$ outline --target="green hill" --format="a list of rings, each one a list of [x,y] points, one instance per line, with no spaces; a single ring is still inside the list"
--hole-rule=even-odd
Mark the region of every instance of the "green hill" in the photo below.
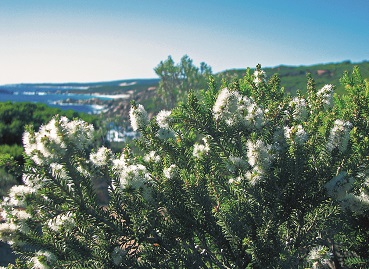
[[[282,65],[275,67],[262,68],[266,73],[268,77],[272,76],[274,74],[278,74],[281,80],[281,85],[289,92],[293,94],[298,90],[304,92],[306,89],[306,75],[310,72],[315,80],[317,88],[324,86],[326,84],[332,84],[336,86],[338,93],[342,93],[343,89],[339,81],[345,71],[351,72],[354,66],[359,66],[363,78],[369,78],[369,61],[364,61],[360,63],[352,63],[349,61],[343,61],[345,62],[335,63],[319,64],[308,66],[290,66]],[[227,70],[216,75],[222,77],[230,77],[241,78],[245,73],[247,69],[235,69],[231,70]],[[251,69],[252,73],[255,69]]]

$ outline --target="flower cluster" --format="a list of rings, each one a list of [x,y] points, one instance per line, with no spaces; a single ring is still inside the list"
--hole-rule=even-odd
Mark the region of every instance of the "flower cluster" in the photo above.
[[[311,268],[320,268],[319,266],[328,264],[331,258],[331,254],[329,250],[326,246],[324,246],[318,245],[320,246],[313,247],[309,253],[308,256],[308,260],[313,263],[313,267]]]
[[[141,164],[128,164],[122,155],[119,159],[113,160],[113,169],[114,173],[118,176],[119,180],[120,187],[123,189],[130,189],[130,188],[138,190],[142,190],[144,195],[148,197],[149,191],[149,182],[151,182],[151,177],[147,170],[145,166]]]
[[[292,115],[294,119],[294,120],[301,121],[307,120],[306,119],[308,115],[308,111],[306,101],[304,98],[296,97],[295,97],[290,101],[289,105],[292,109]]]
[[[164,128],[169,129],[170,119],[171,111],[163,110],[162,110],[157,114],[156,119],[156,120],[160,128]]]
[[[132,105],[129,113],[130,117],[131,125],[134,131],[145,128],[147,126],[149,119],[148,120],[148,115],[144,107],[140,104],[138,105]]]
[[[193,156],[197,158],[201,158],[205,156],[210,150],[210,148],[208,142],[206,138],[203,138],[204,144],[195,143],[194,146],[193,152]]]
[[[0,239],[5,242],[7,242],[11,245],[23,245],[24,243],[18,239],[20,238],[15,234],[19,231],[26,233],[30,231],[27,221],[32,216],[24,210],[27,205],[27,195],[34,193],[36,189],[23,185],[13,186],[9,192],[9,196],[4,198],[4,200],[1,205],[2,210],[1,213],[2,217],[7,221],[0,224]]]
[[[170,127],[171,117],[170,119],[171,111],[163,110],[162,110],[157,114],[156,119],[157,123],[160,128],[157,133],[157,136],[161,139],[166,140],[170,138],[174,138],[175,137],[175,133]]]
[[[258,86],[262,83],[265,83],[266,79],[266,75],[265,71],[261,70],[255,70],[253,75],[254,77],[253,83],[254,82],[256,86]]]
[[[239,92],[234,91],[230,91],[227,87],[221,90],[213,107],[213,112],[214,118],[218,121],[223,119],[228,126],[234,126],[238,124],[248,127],[257,128],[257,129],[262,127],[264,123],[264,111],[255,103],[253,99],[246,96],[242,96]]]
[[[175,177],[178,173],[178,167],[174,164],[173,164],[168,167],[169,168],[164,168],[163,172],[164,176],[168,179],[171,179]]]
[[[272,149],[271,145],[265,144],[262,140],[258,140],[254,142],[250,140],[247,143],[247,152],[248,162],[251,166],[253,168],[247,172],[246,176],[252,185],[257,183],[264,178],[267,173],[274,158],[274,154],[272,153]]]
[[[47,222],[47,226],[52,230],[56,232],[60,231],[62,228],[67,229],[69,230],[73,228],[76,224],[74,220],[73,215],[71,212],[66,212],[68,213],[63,213],[61,214],[56,216],[55,218],[51,219]]]
[[[49,164],[56,161],[67,152],[66,144],[71,145],[67,150],[81,150],[89,146],[93,143],[93,136],[94,130],[93,126],[81,120],[76,120],[70,121],[65,117],[60,118],[56,116],[47,124],[41,126],[38,132],[26,131],[23,136],[23,142],[26,154],[38,165]]]
[[[333,128],[331,130],[330,135],[328,139],[328,143],[327,148],[330,152],[337,148],[341,153],[346,151],[350,137],[350,132],[352,128],[352,125],[349,121],[345,122],[341,120],[337,119],[338,120],[335,120]]]
[[[363,190],[357,195],[351,192],[354,182],[354,178],[348,176],[347,172],[342,172],[329,181],[325,186],[328,195],[336,200],[340,202],[343,207],[351,210],[354,212],[361,214],[362,213],[369,208],[369,197],[368,193]],[[367,177],[366,182],[369,182]]]
[[[302,126],[303,125],[298,125],[296,126],[291,127],[285,126],[284,129],[284,134],[287,140],[292,142],[293,144],[302,145],[308,140],[308,135]]]
[[[323,87],[317,92],[317,96],[320,101],[325,108],[328,108],[332,106],[333,104],[333,97],[334,89],[333,85],[329,84],[328,84]]]
[[[97,152],[93,153],[90,154],[90,159],[91,163],[98,167],[100,167],[108,165],[108,164],[112,158],[112,154],[113,155],[111,150],[105,147],[100,147]]]
[[[35,256],[31,259],[32,267],[32,268],[39,269],[46,269],[53,268],[53,264],[55,263],[57,259],[55,255],[52,253],[48,251],[38,251]]]
[[[161,158],[155,151],[150,151],[149,153],[144,156],[144,161],[148,163],[151,162],[157,163],[160,162]]]

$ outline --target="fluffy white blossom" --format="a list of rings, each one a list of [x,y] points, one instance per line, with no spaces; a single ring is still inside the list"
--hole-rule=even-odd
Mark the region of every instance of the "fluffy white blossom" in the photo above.
[[[113,171],[114,171],[119,174],[122,171],[126,168],[127,164],[127,159],[126,161],[125,157],[123,153],[120,157],[121,158],[115,159],[113,161]]]
[[[246,124],[249,125],[255,126],[256,129],[260,129],[264,124],[264,114],[263,110],[254,103],[251,103],[248,107],[248,112],[246,118]]]
[[[76,120],[70,121],[65,117],[61,117],[55,116],[50,122],[40,127],[38,132],[26,131],[23,135],[23,142],[26,154],[38,165],[48,164],[54,162],[58,159],[62,158],[66,152],[67,146],[69,150],[82,149],[91,144],[93,136],[94,130],[93,126],[81,120]]]
[[[174,164],[173,164],[168,167],[169,168],[164,168],[163,172],[164,176],[168,179],[172,179],[174,177],[178,174],[178,169],[176,165]]]
[[[61,117],[60,122],[61,122],[61,126],[65,134],[68,141],[78,149],[83,149],[87,147],[93,143],[94,132],[94,128],[93,125],[86,122],[80,119],[70,121],[65,117]]]
[[[133,164],[125,167],[120,173],[120,184],[123,189],[129,187],[131,187],[135,189],[145,188],[145,184],[147,183],[149,178],[148,176],[146,167],[140,164]]]
[[[0,223],[0,237],[1,241],[9,243],[11,245],[15,244],[17,240],[17,238],[13,235],[18,231],[19,227],[19,226],[14,223],[10,222],[5,222],[7,223]]]
[[[200,144],[196,143],[194,144],[193,155],[193,156],[197,158],[201,158],[205,156],[210,150],[210,148],[208,142],[206,138],[203,138],[204,144]]]
[[[47,269],[52,268],[53,265],[57,259],[56,256],[52,253],[48,251],[38,251],[35,255],[31,260],[33,267],[31,268],[38,269]]]
[[[227,108],[232,101],[234,102],[235,97],[233,93],[226,88],[223,88],[218,95],[217,99],[213,107],[213,113],[216,120],[220,119],[220,118],[225,110],[227,110]]]
[[[108,164],[112,157],[112,151],[109,149],[103,146],[98,149],[98,151],[90,154],[90,160],[93,165],[100,167],[105,166]]]
[[[303,129],[302,125],[296,125],[298,126],[287,127],[289,126],[284,127],[284,134],[287,140],[289,140],[298,145],[302,145],[308,140],[308,136],[307,132]]]
[[[267,173],[274,158],[274,154],[272,154],[272,146],[264,143],[261,139],[254,142],[250,140],[247,143],[247,152],[248,162],[252,168],[247,172],[245,176],[250,182],[250,183],[254,185],[264,178]]]
[[[352,126],[353,125],[349,122],[344,122],[341,120],[337,119],[336,121],[335,119],[334,125],[331,130],[330,135],[328,139],[327,149],[332,152],[336,147],[341,152],[342,152],[346,151],[350,137],[350,133]]]
[[[266,81],[266,74],[264,70],[255,70],[253,76],[254,76],[254,80],[253,81],[255,84],[257,86],[262,83]]]
[[[171,111],[163,110],[162,110],[157,114],[156,119],[156,120],[160,128],[164,128],[169,129],[169,127]]]
[[[232,126],[240,124],[246,127],[253,127],[258,129],[264,125],[264,113],[263,109],[256,104],[253,99],[246,96],[242,96],[239,92],[235,91],[231,91],[224,87],[220,92],[216,101],[213,107],[213,115],[216,120],[223,120],[228,126]]]
[[[262,167],[269,167],[269,166],[272,161],[274,157],[271,153],[271,146],[267,144],[265,144],[262,140],[258,140],[254,142],[248,139],[247,144],[247,153],[248,161],[251,166],[255,166],[258,165]]]
[[[66,179],[68,178],[68,174],[66,170],[64,165],[57,163],[51,163],[50,165],[51,173],[54,178],[61,179]]]
[[[157,155],[155,151],[150,151],[149,153],[144,156],[144,161],[147,162],[151,162],[158,163],[161,159],[159,155]]]
[[[146,111],[142,105],[140,104],[136,106],[131,106],[130,113],[129,112],[130,117],[131,125],[134,131],[136,131],[145,127],[148,123],[148,115]]]
[[[5,201],[7,205],[12,206],[22,207],[26,207],[26,199],[25,201],[26,195],[36,192],[35,191],[35,189],[31,187],[23,185],[15,185],[9,190],[8,197],[4,198],[4,203]]]
[[[308,115],[308,111],[306,101],[304,98],[296,97],[295,96],[289,104],[289,106],[293,109],[292,114],[294,119],[303,121],[306,120],[306,119]]]
[[[316,262],[319,264],[323,265],[327,264],[330,259],[330,252],[328,247],[324,246],[318,246],[313,248],[312,248],[308,255],[307,259],[312,262]]]
[[[353,186],[354,182],[354,178],[348,176],[347,172],[342,172],[339,174],[327,183],[326,183],[325,187],[329,196],[335,199],[340,202],[343,207],[360,214],[364,212],[365,210],[369,209],[369,195],[365,190],[361,190],[359,194],[357,195],[351,192],[350,192]]]
[[[328,84],[323,87],[317,92],[317,96],[320,100],[322,102],[323,106],[327,108],[332,106],[333,104],[333,97],[334,89],[333,85],[329,84]]]
[[[70,229],[74,227],[75,226],[75,222],[71,213],[63,213],[48,221],[47,224],[50,229],[57,232],[58,231],[63,227],[66,229]]]
[[[329,196],[336,199],[342,199],[346,196],[348,192],[352,187],[354,180],[353,178],[348,176],[347,172],[340,172],[339,174],[332,179],[327,183],[326,182],[325,187]]]

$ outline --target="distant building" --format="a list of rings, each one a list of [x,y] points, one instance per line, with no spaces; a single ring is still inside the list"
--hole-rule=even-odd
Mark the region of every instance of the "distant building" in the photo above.
[[[129,132],[125,131],[121,132],[116,130],[109,130],[107,133],[107,140],[110,142],[125,142],[127,138],[133,139],[134,138],[137,136],[137,133],[133,131]]]

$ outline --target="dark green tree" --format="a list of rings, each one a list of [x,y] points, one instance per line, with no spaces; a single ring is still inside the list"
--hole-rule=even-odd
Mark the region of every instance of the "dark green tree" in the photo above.
[[[169,109],[173,108],[179,101],[183,101],[190,90],[194,90],[205,89],[207,86],[207,79],[212,73],[211,68],[204,62],[200,63],[200,67],[195,66],[192,59],[191,59],[186,55],[181,58],[180,63],[176,64],[175,63],[170,55],[167,60],[160,62],[158,66],[154,69],[160,80],[157,93],[157,97],[162,103],[164,100],[165,107]]]

